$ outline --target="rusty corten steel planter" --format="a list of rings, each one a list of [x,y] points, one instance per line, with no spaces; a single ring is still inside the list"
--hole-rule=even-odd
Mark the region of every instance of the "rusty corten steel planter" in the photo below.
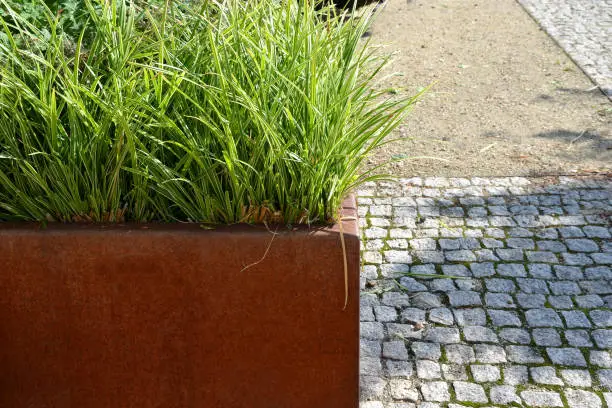
[[[0,408],[60,408],[178,407],[209,408],[356,408],[358,404],[359,303],[359,242],[355,219],[342,223],[348,260],[348,306],[343,310],[345,296],[343,258],[338,225],[330,228],[279,230],[264,260],[242,272],[241,268],[262,258],[273,235],[264,227],[234,226],[205,230],[196,225],[50,226],[45,229],[29,224],[0,224]],[[354,199],[344,203],[344,217],[356,217]]]

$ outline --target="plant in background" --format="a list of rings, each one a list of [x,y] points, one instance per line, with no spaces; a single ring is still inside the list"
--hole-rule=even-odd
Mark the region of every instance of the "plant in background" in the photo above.
[[[370,25],[371,13],[347,18],[329,7],[318,10],[312,2],[264,0],[201,1],[176,5],[170,1],[153,12],[132,2],[83,0],[87,14],[77,36],[62,28],[62,16],[38,1],[45,16],[40,20],[21,15],[5,0],[1,0],[4,40],[0,42],[0,219],[71,221],[181,221],[211,223],[261,222],[324,223],[333,221],[342,198],[359,184],[381,176],[359,170],[370,153],[385,142],[385,137],[403,120],[415,98],[391,97],[373,90],[376,76],[387,60],[360,38]],[[67,41],[75,41],[72,50],[65,46]]]

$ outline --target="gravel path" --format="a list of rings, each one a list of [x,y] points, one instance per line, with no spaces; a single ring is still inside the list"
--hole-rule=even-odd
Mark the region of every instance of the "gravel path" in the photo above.
[[[367,185],[358,193],[363,241],[361,312],[361,408],[446,408],[506,406],[587,408],[612,406],[612,180],[604,178],[558,178],[532,179],[515,178],[415,178]]]
[[[546,31],[570,56],[581,68],[600,88],[608,97],[612,98],[612,0],[517,0]]]

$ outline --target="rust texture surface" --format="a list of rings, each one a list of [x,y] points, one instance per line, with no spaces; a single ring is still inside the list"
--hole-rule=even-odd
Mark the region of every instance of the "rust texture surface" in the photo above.
[[[264,227],[237,226],[208,230],[195,226],[128,225],[104,228],[100,226],[62,226],[40,229],[31,225],[0,225],[0,407],[22,408],[55,407],[101,408],[134,407],[356,408],[358,399],[359,307],[359,244],[356,221],[348,218],[343,224],[348,264],[349,304],[343,311],[345,290],[342,249],[338,226],[327,228],[278,229],[275,235]],[[345,202],[344,217],[356,217],[355,202]]]

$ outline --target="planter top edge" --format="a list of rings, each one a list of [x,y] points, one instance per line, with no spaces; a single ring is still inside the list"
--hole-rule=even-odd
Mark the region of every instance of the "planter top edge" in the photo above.
[[[231,233],[248,234],[268,234],[272,231],[278,233],[285,234],[292,233],[310,235],[318,235],[335,234],[341,232],[346,235],[358,235],[357,209],[355,197],[351,195],[344,200],[342,204],[339,221],[331,225],[298,225],[289,227],[285,225],[242,224],[224,225],[211,225],[203,223],[165,223],[161,222],[141,223],[134,222],[118,223],[58,223],[52,222],[45,225],[39,222],[0,222],[0,235],[12,234],[57,233],[63,234],[68,233],[72,234],[107,233],[112,232],[135,234],[133,233],[149,234],[166,233],[171,232],[181,234]],[[342,222],[342,228],[338,225]]]

